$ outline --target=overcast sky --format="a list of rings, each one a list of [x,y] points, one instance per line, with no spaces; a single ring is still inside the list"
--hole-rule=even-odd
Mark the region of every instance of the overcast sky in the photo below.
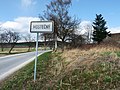
[[[24,33],[24,34],[30,31],[29,28],[30,21],[39,20],[38,16],[39,14],[43,14],[43,11],[46,10],[46,4],[50,4],[48,3],[52,0],[1,0],[0,5],[0,25],[3,27],[8,28],[12,28],[16,30],[17,32]],[[92,23],[94,21],[96,13],[97,14],[102,14],[104,18],[107,22],[107,25],[109,29],[112,33],[120,33],[120,0],[72,0],[72,5],[70,9],[70,14],[71,16],[75,16],[81,19],[82,23],[81,25],[85,26],[84,25]]]

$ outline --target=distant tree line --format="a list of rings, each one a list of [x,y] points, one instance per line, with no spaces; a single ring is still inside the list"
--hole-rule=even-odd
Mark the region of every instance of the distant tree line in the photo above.
[[[21,39],[19,33],[15,32],[11,29],[6,29],[1,31],[3,32],[1,33],[0,34],[0,39],[1,47],[1,51],[5,50],[4,49],[4,43],[8,43],[10,45],[10,49],[9,52],[10,54],[12,50],[17,42],[17,41]]]

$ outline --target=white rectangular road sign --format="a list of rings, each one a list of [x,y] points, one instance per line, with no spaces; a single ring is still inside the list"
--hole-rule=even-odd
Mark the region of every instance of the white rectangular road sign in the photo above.
[[[53,24],[54,24],[53,21],[31,21],[30,26],[30,32],[33,33],[52,33],[53,31],[53,27],[54,29]]]
[[[30,26],[30,32],[33,33],[37,33],[36,46],[36,56],[34,70],[34,82],[36,79],[36,68],[37,62],[38,48],[38,34],[41,33],[52,33],[53,31],[54,25],[53,21],[31,21]]]

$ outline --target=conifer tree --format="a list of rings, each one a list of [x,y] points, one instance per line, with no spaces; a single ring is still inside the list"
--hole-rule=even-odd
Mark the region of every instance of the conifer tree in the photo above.
[[[108,36],[110,36],[110,32],[107,32],[108,27],[107,29],[105,18],[104,20],[101,14],[97,15],[96,13],[96,17],[94,22],[93,23],[93,27],[94,29],[93,34],[93,38],[92,39],[99,44],[99,43],[103,41],[103,39],[104,39]]]

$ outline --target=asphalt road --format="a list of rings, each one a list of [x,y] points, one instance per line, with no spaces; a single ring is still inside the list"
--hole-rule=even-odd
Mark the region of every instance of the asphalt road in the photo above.
[[[12,55],[1,57],[0,58],[0,80],[2,80],[11,74],[18,70],[22,67],[29,63],[35,59],[35,52],[27,52],[29,53],[24,53],[20,54]],[[45,52],[48,52],[46,51],[39,51],[38,53],[39,55]]]

